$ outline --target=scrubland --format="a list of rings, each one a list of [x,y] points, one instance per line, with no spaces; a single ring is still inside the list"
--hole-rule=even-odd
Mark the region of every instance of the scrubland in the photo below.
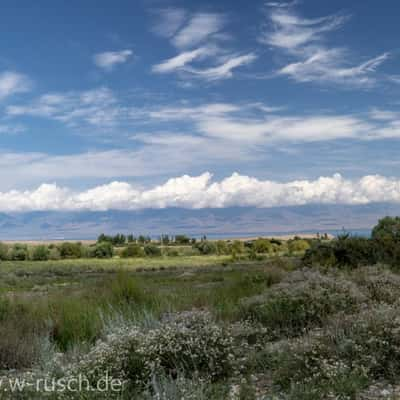
[[[280,399],[284,400],[321,399],[400,399],[400,328],[399,219],[383,220],[368,240],[345,235],[333,240],[312,240],[299,246],[271,241],[245,245],[219,244],[224,250],[203,251],[210,243],[192,247],[200,253],[185,256],[180,249],[163,249],[156,255],[148,253],[123,258],[119,248],[118,258],[87,258],[38,261],[6,260],[0,263],[0,342],[1,398],[8,399],[206,399]],[[85,386],[79,390],[67,384],[84,379]],[[106,381],[115,383],[114,387],[97,385]]]

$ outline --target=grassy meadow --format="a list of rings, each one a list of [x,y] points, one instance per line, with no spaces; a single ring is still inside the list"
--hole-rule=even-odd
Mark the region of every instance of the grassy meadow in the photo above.
[[[260,239],[247,242],[228,241],[210,242],[205,239],[195,243],[111,243],[108,237],[93,244],[91,249],[73,248],[74,259],[59,247],[57,257],[49,257],[53,247],[37,252],[47,257],[35,257],[35,246],[4,245],[0,269],[0,399],[194,399],[280,399],[284,400],[341,399],[395,399],[400,397],[400,256],[400,219],[383,219],[375,229],[370,239],[344,235],[336,239]],[[14,256],[23,248],[26,256]]]

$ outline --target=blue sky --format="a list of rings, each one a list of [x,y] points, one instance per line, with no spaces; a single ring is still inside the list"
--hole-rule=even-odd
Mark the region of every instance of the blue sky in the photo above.
[[[0,210],[161,207],[175,205],[194,207],[239,205],[269,206],[284,203],[400,201],[399,165],[400,137],[400,62],[398,17],[400,6],[395,0],[387,0],[384,7],[375,1],[345,1],[325,2],[308,0],[286,3],[278,1],[117,1],[40,1],[40,7],[32,2],[3,0],[0,21]],[[385,192],[376,198],[376,190]],[[207,198],[199,198],[207,190]]]

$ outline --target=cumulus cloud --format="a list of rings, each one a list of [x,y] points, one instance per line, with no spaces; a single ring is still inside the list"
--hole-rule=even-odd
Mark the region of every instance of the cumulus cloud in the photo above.
[[[94,55],[93,60],[96,66],[105,70],[109,71],[113,69],[116,65],[126,63],[133,54],[132,50],[128,49],[118,51],[110,51],[99,53]]]
[[[400,202],[400,180],[376,175],[365,176],[355,180],[348,180],[337,174],[330,177],[321,177],[315,180],[300,180],[283,183],[246,176],[235,173],[220,181],[213,181],[211,173],[207,172],[201,175],[193,177],[187,175],[170,179],[165,183],[152,188],[141,190],[126,182],[114,182],[78,192],[52,184],[44,184],[34,190],[0,192],[0,212],[16,212],[36,210],[107,210],[111,209],[130,210],[153,208],[181,207],[190,209],[207,208],[221,208],[235,206],[267,207],[312,204],[320,203],[327,204],[365,204],[375,202]]]
[[[0,73],[0,101],[12,95],[29,91],[31,87],[31,83],[30,79],[26,76],[22,74],[12,71],[6,71]]]

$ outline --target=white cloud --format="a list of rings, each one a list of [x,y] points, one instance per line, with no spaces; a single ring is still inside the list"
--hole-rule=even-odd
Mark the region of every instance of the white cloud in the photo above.
[[[0,124],[0,134],[3,134],[12,135],[21,133],[25,131],[25,127],[21,125],[17,124],[18,125]]]
[[[270,13],[269,17],[274,29],[271,31],[264,32],[260,39],[261,42],[293,52],[297,51],[299,47],[313,43],[321,40],[323,33],[333,30],[341,26],[348,17],[336,15],[312,19],[308,19],[302,18],[291,11],[290,8],[284,8],[282,9],[273,9]]]
[[[13,117],[24,115],[47,118],[59,121],[73,127],[85,125],[103,128],[114,126],[121,116],[121,110],[113,93],[110,89],[103,87],[81,92],[49,93],[42,95],[30,103],[22,105],[9,105],[5,110],[7,115]]]
[[[172,41],[175,46],[179,48],[188,48],[199,44],[207,39],[212,35],[218,33],[222,28],[224,24],[224,18],[222,15],[213,13],[198,13],[193,15],[189,21],[174,37]]]
[[[93,56],[93,60],[96,66],[109,71],[113,69],[116,65],[126,63],[133,54],[132,50],[126,49],[127,50],[115,51],[111,51],[99,53]]]
[[[157,34],[161,36],[168,37],[172,37],[178,30],[183,24],[186,18],[186,11],[182,9],[178,8],[167,8],[156,11],[157,17],[157,21],[153,27],[153,31]]]
[[[13,71],[7,71],[0,73],[0,101],[12,95],[29,91],[31,87],[31,82],[29,78],[24,75],[18,73]]]
[[[173,29],[174,33],[163,35],[168,37],[173,45],[181,51],[178,54],[153,66],[152,71],[156,73],[166,73],[177,72],[183,86],[188,87],[192,86],[191,78],[204,79],[208,81],[214,81],[233,77],[233,70],[241,66],[247,65],[253,62],[257,57],[255,54],[251,53],[239,55],[226,47],[220,45],[220,42],[230,39],[230,35],[223,31],[224,26],[227,19],[225,15],[214,13],[195,13],[191,15],[185,12],[186,24],[183,24],[181,17],[179,20],[181,24],[180,28]],[[163,19],[164,22],[168,20],[168,13],[166,13]],[[171,16],[175,16],[175,11],[173,11]],[[165,26],[162,31],[167,31]]]
[[[197,59],[203,58],[205,56],[209,56],[214,54],[214,49],[205,47],[201,47],[194,50],[181,53],[176,56],[169,59],[159,64],[153,66],[152,69],[153,72],[162,73],[167,73],[175,71],[180,69],[189,63]]]
[[[389,53],[385,53],[356,66],[348,67],[341,66],[344,55],[343,51],[339,49],[330,49],[332,50],[319,49],[310,57],[302,61],[287,65],[278,71],[279,74],[289,76],[299,82],[319,81],[321,82],[348,83],[368,86],[376,82],[371,78],[370,73],[372,72],[389,57]]]
[[[214,80],[230,78],[233,76],[233,70],[241,66],[247,65],[251,63],[257,59],[256,55],[252,53],[247,54],[239,56],[234,56],[226,61],[221,65],[200,70],[192,68],[186,70],[200,77],[204,78],[208,80]]]
[[[284,183],[235,174],[218,182],[213,182],[211,174],[207,172],[201,175],[193,177],[186,175],[170,179],[165,183],[149,189],[139,189],[128,183],[117,181],[78,192],[52,184],[44,184],[33,190],[0,192],[0,212],[42,210],[95,210],[124,209],[128,210],[152,208],[182,207],[191,209],[212,207],[217,208],[236,206],[271,207],[286,205],[299,205],[319,203],[328,204],[365,204],[373,202],[400,202],[400,180],[376,175],[365,176],[355,180],[348,180],[337,174],[330,177],[321,177],[313,181],[305,180],[293,181]]]
[[[311,19],[304,18],[296,14],[289,5],[277,8],[273,6],[268,15],[271,29],[265,30],[260,38],[261,42],[284,51],[293,61],[279,69],[278,74],[287,76],[299,82],[339,83],[347,86],[352,85],[367,87],[375,84],[374,71],[390,56],[387,52],[355,65],[351,60],[350,51],[342,47],[328,47],[325,42],[327,33],[342,26],[349,17],[341,15],[333,15]]]

